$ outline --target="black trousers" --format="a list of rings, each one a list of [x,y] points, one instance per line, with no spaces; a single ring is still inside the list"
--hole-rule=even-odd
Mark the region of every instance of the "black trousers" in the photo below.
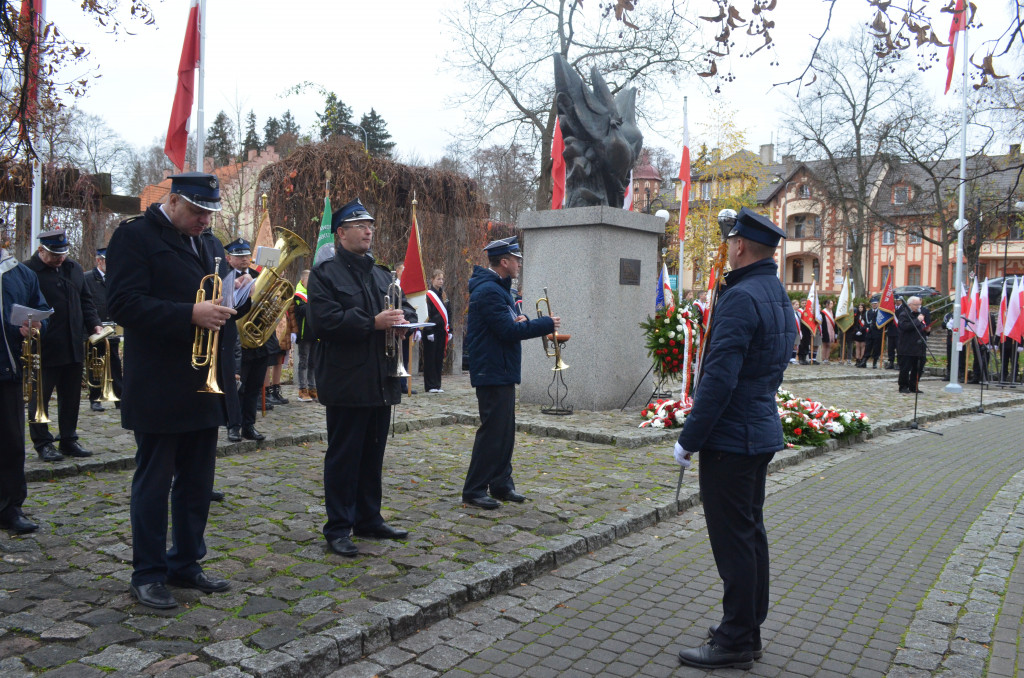
[[[133,558],[132,584],[139,585],[166,581],[169,575],[189,577],[202,571],[199,562],[206,554],[204,534],[208,517],[211,491],[213,486],[218,427],[177,434],[135,433],[137,445],[136,466],[131,489],[130,514],[132,528]],[[172,547],[166,550],[168,526],[168,495],[170,499]]]
[[[866,346],[864,357],[865,362],[869,359],[876,361],[879,359],[881,352],[881,347],[882,337],[881,333],[872,333],[867,335]]]
[[[898,383],[900,389],[917,389],[925,360],[925,356],[914,356],[902,354],[899,357],[899,374]]]
[[[324,461],[325,506],[328,518],[322,532],[328,541],[349,535],[353,529],[371,529],[385,523],[380,513],[382,501],[382,468],[391,414],[391,406],[363,407],[348,407],[326,406],[326,419],[328,434],[328,446]]]
[[[25,431],[22,383],[20,379],[0,382],[0,440],[2,447],[0,454],[0,518],[11,518],[21,513],[22,506],[27,496],[27,487],[25,473]]]
[[[47,368],[44,361],[42,369],[42,391],[45,413],[49,416],[48,406],[51,395],[56,387],[58,403],[57,421],[58,425],[58,439],[62,444],[78,440],[77,429],[82,387],[83,363],[75,363]],[[54,443],[55,439],[49,430],[48,424],[30,424],[29,429],[34,448],[38,450],[48,443]],[[29,419],[34,418],[36,413],[36,397],[29,404]]]
[[[899,337],[898,333],[896,334],[890,333],[886,339],[887,358],[888,362],[892,363],[896,360]]]
[[[812,350],[813,334],[807,326],[801,324],[801,338],[798,351],[798,356],[801,361],[807,360]]]
[[[119,341],[110,341],[111,352],[110,363],[110,371],[114,395],[120,399],[122,392],[122,364],[119,349]],[[99,401],[101,394],[101,389],[89,386],[89,400],[92,402]],[[104,355],[106,347],[102,342],[97,347],[99,356]]]
[[[261,397],[269,361],[268,355],[253,359],[241,361],[241,390],[239,395],[241,412],[241,426],[255,426],[257,409],[261,409]]]
[[[494,495],[503,495],[515,490],[511,462],[515,440],[515,384],[494,386],[481,386],[476,389],[481,424],[476,434],[471,459],[462,493],[463,499],[484,497],[488,491]]]
[[[1021,383],[1019,359],[1020,355],[1017,351],[1018,343],[1012,340],[1008,340],[1000,344],[1001,364],[1001,379],[1005,382]]]
[[[421,343],[421,349],[423,353],[424,375],[424,390],[440,389],[442,382],[442,373],[445,354],[445,341],[442,333],[438,331],[433,342],[425,339]]]
[[[754,650],[760,642],[760,627],[766,618],[769,604],[769,552],[763,513],[767,467],[775,454],[747,455],[701,450],[699,464],[699,485],[704,508],[709,538],[718,571],[723,583],[723,616],[714,638],[715,643],[728,650],[739,651]]]

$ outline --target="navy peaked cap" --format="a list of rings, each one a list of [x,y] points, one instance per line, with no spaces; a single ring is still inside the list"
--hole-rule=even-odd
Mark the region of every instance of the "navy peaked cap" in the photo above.
[[[333,213],[331,224],[331,232],[334,233],[343,223],[359,221],[375,221],[360,200],[356,198]]]
[[[766,217],[744,207],[738,213],[735,224],[726,237],[741,236],[755,242],[774,247],[778,246],[780,239],[786,237],[785,232]]]
[[[96,255],[97,257],[106,258],[106,249],[107,248],[103,247],[101,248],[97,248],[96,251]]]
[[[488,257],[495,257],[509,254],[522,259],[522,255],[518,243],[518,238],[514,236],[507,238],[493,241],[483,248]]]
[[[208,211],[221,211],[221,201],[218,178],[212,174],[197,172],[190,172],[171,176],[172,183],[171,188],[171,194],[178,194],[188,202]]]
[[[236,256],[241,256],[250,255],[252,251],[250,243],[241,237],[236,240],[228,244],[225,248],[225,253]]]
[[[67,239],[65,230],[61,229],[52,230],[40,233],[39,238],[39,242],[42,247],[48,251],[55,254],[66,254],[69,250],[70,246]]]

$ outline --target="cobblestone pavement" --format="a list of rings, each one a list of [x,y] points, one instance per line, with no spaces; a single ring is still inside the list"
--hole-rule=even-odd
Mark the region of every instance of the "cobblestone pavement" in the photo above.
[[[679,504],[673,498],[676,469],[668,452],[675,433],[637,429],[637,409],[545,418],[534,405],[519,407],[520,432],[515,459],[517,484],[532,500],[488,513],[465,508],[458,499],[474,433],[475,399],[465,376],[445,378],[445,394],[414,394],[396,411],[396,432],[385,459],[385,516],[413,532],[406,542],[360,542],[360,558],[344,559],[325,552],[320,530],[323,520],[322,463],[323,412],[318,404],[291,402],[256,423],[269,436],[265,443],[221,444],[216,483],[229,497],[211,510],[206,568],[235,582],[231,593],[208,596],[176,589],[181,608],[161,613],[136,605],[126,592],[130,569],[130,530],[127,507],[133,452],[131,434],[120,429],[116,411],[81,413],[81,440],[98,454],[83,462],[27,463],[31,481],[26,511],[43,527],[27,537],[0,537],[0,677],[134,675],[302,676],[349,675],[387,671],[396,676],[436,675],[501,639],[510,640],[545,614],[560,613],[573,592],[593,593],[595,584],[624,572],[647,571],[672,539],[685,543],[693,563],[711,558],[701,537],[699,513],[677,511],[696,505],[695,476],[687,475]],[[913,399],[896,392],[895,373],[830,366],[792,366],[785,387],[799,394],[867,412],[879,430],[913,416]],[[921,422],[977,410],[976,386],[957,396],[942,392],[943,381],[925,381],[918,411]],[[779,454],[774,477],[800,480],[819,466],[887,447],[874,444],[829,450],[807,462],[807,449]],[[997,474],[979,489],[969,483],[959,496],[971,506],[955,521],[969,523],[1007,481]],[[686,565],[704,592],[684,607],[694,615],[717,602],[708,568]],[[935,436],[943,457],[943,485],[964,474],[963,449]],[[1024,392],[993,389],[985,393],[985,403],[1002,408],[1024,401]],[[952,529],[929,562],[938,568],[961,541]],[[902,469],[864,465],[858,481],[870,487],[878,473],[902,475]],[[1019,638],[1019,624],[1002,614],[995,637]],[[1005,423],[985,416],[984,434],[998,437],[1006,422],[1022,420],[1017,408]],[[1015,666],[1008,639],[998,657]],[[827,540],[814,549],[842,551],[843,544]],[[773,525],[772,540],[783,539],[784,526]],[[677,631],[666,635],[673,644],[687,639]],[[659,573],[682,560],[660,564]]]

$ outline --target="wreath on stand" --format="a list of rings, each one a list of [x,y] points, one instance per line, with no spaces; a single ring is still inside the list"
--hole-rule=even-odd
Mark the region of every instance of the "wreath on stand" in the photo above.
[[[656,311],[654,316],[641,323],[645,338],[645,347],[654,364],[653,369],[660,383],[668,379],[682,381],[688,398],[692,380],[693,365],[699,343],[698,319],[701,315],[689,307],[677,307],[672,306]]]

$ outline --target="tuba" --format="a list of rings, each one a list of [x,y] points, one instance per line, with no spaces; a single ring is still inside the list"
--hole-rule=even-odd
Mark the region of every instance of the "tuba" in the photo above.
[[[293,232],[281,226],[274,230],[277,237],[274,248],[281,251],[281,257],[276,267],[265,267],[254,283],[251,309],[237,321],[241,343],[244,348],[258,348],[267,342],[285,313],[294,295],[294,286],[280,275],[279,271],[283,271],[294,258],[310,255],[311,250],[302,238]]]
[[[195,330],[191,364],[194,369],[209,368],[204,386],[197,392],[206,393],[224,394],[218,384],[217,379],[219,338],[220,330],[211,330],[197,326]],[[222,280],[219,275],[220,256],[214,259],[213,273],[205,276],[201,280],[196,295],[196,303],[202,303],[207,299],[206,292],[206,285],[208,281],[211,286],[211,292],[210,299],[216,300],[222,298]]]
[[[115,327],[107,324],[99,333],[92,335],[88,338],[87,375],[87,386],[100,390],[100,402],[118,402],[119,398],[114,394],[113,389],[110,362],[110,337],[115,334]],[[101,341],[104,348],[101,356],[99,348]]]
[[[33,394],[36,400],[35,417],[28,422],[32,424],[43,424],[51,422],[44,408],[41,366],[41,335],[39,329],[32,327],[32,314],[28,314],[29,334],[23,341],[21,358],[22,368],[23,397],[25,403],[32,403]]]
[[[402,339],[394,328],[389,328],[386,332],[385,355],[388,361],[394,360],[395,364],[394,368],[389,372],[389,376],[397,378],[406,378],[410,376],[403,363]],[[384,298],[384,310],[393,310],[401,307],[402,291],[397,279],[396,273],[392,270],[392,281]]]
[[[569,335],[558,335],[557,330],[551,334],[542,337],[545,354],[546,356],[555,358],[555,364],[551,371],[561,371],[566,369],[570,366],[565,364],[561,356],[561,345],[568,340]],[[542,301],[546,307],[546,315],[550,316],[551,312],[547,289],[545,286],[543,297],[537,300],[536,305],[536,310],[538,318],[542,318],[545,314],[541,307]],[[549,347],[549,340],[553,347],[553,352]]]

